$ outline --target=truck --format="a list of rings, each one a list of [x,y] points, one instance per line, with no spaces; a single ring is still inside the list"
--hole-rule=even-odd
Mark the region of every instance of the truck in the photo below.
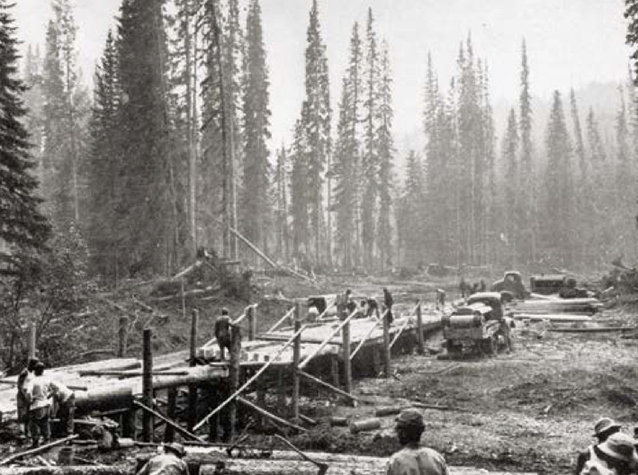
[[[508,350],[512,349],[510,329],[513,325],[513,321],[504,315],[503,305],[501,295],[496,292],[484,292],[474,294],[468,298],[466,304],[459,307],[450,315],[442,316],[441,323],[445,341],[444,345],[449,356],[460,356],[466,353],[471,353],[485,355],[495,355],[501,346],[505,346]]]

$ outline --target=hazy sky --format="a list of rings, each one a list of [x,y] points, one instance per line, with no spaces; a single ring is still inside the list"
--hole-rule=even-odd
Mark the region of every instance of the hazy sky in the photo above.
[[[476,53],[488,61],[490,69],[491,92],[495,101],[515,99],[517,95],[521,42],[524,36],[527,42],[533,95],[548,97],[554,89],[566,91],[595,82],[622,81],[626,79],[629,50],[624,44],[625,22],[623,15],[624,0],[319,0],[320,20],[327,45],[334,107],[336,111],[342,75],[347,63],[349,38],[354,20],[364,23],[368,6],[373,8],[378,34],[389,42],[395,79],[395,130],[398,140],[420,128],[424,77],[427,52],[431,51],[442,84],[447,84],[454,69],[460,41],[471,32]],[[312,0],[261,0],[266,45],[270,67],[273,138],[275,145],[288,140],[303,98],[304,51],[308,12]],[[78,27],[78,46],[85,75],[92,75],[94,65],[101,53],[108,28],[112,26],[121,0],[75,0]],[[18,0],[15,12],[21,40],[26,43],[43,43],[46,23],[51,15],[50,0]],[[239,0],[244,8],[248,0]]]

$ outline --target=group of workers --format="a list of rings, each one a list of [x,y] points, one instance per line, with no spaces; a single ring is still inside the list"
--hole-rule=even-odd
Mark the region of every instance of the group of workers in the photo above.
[[[418,409],[408,408],[402,411],[396,419],[395,430],[401,449],[389,458],[386,469],[386,475],[448,475],[449,471],[444,457],[435,450],[420,445],[420,440],[425,428],[423,416]],[[168,443],[163,446],[161,453],[152,458],[135,475],[189,475],[188,467],[183,458],[186,454],[184,447],[178,443]]]
[[[638,442],[635,438],[636,428],[633,436],[622,431],[622,426],[606,416],[595,423],[593,436],[598,440],[578,455],[574,475],[633,475],[637,473],[638,465],[638,455],[637,448]]]
[[[343,320],[354,313],[353,318],[369,318],[373,316],[379,319],[383,316],[388,319],[390,325],[393,321],[393,317],[392,308],[394,304],[393,296],[387,288],[383,288],[383,313],[380,312],[379,303],[374,297],[368,297],[361,299],[358,304],[352,294],[352,289],[347,289],[344,294],[338,295],[336,300],[337,312],[340,319]]]
[[[37,359],[31,359],[25,369],[19,374],[17,384],[17,400],[18,420],[20,424],[22,433],[26,436],[31,438],[33,447],[38,447],[42,440],[46,443],[51,439],[51,428],[50,424],[52,416],[57,416],[60,420],[64,434],[68,435],[72,434],[74,429],[75,395],[71,389],[61,382],[47,378],[44,374],[45,365]]]

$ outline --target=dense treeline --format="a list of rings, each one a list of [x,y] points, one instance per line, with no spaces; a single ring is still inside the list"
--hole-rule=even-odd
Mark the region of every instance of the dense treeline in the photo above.
[[[25,96],[30,112],[25,122],[31,134],[45,212],[59,235],[85,237],[92,272],[113,281],[139,274],[170,274],[192,261],[199,248],[254,265],[262,264],[237,238],[238,233],[275,259],[305,267],[378,270],[419,264],[568,267],[602,264],[619,255],[635,257],[635,187],[638,141],[634,86],[630,82],[619,90],[614,141],[606,140],[594,110],[581,111],[574,90],[567,96],[556,90],[545,130],[541,131],[532,97],[534,76],[523,41],[519,74],[520,93],[504,124],[497,124],[491,98],[488,62],[477,53],[470,37],[460,43],[455,77],[441,85],[432,55],[428,55],[423,94],[423,150],[414,150],[399,158],[393,139],[393,78],[389,44],[379,35],[372,10],[351,28],[348,66],[341,74],[339,98],[330,98],[329,52],[322,34],[320,4],[311,1],[306,37],[304,97],[289,142],[271,149],[270,75],[259,0],[145,0],[122,0],[116,28],[109,33],[95,76],[92,102],[77,64],[76,27],[70,0],[52,0],[53,10],[44,50],[29,48],[23,74],[30,91]]]

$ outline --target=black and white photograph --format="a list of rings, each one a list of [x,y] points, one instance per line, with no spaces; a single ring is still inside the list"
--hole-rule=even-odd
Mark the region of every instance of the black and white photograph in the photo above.
[[[638,475],[638,0],[0,0],[0,475]]]

